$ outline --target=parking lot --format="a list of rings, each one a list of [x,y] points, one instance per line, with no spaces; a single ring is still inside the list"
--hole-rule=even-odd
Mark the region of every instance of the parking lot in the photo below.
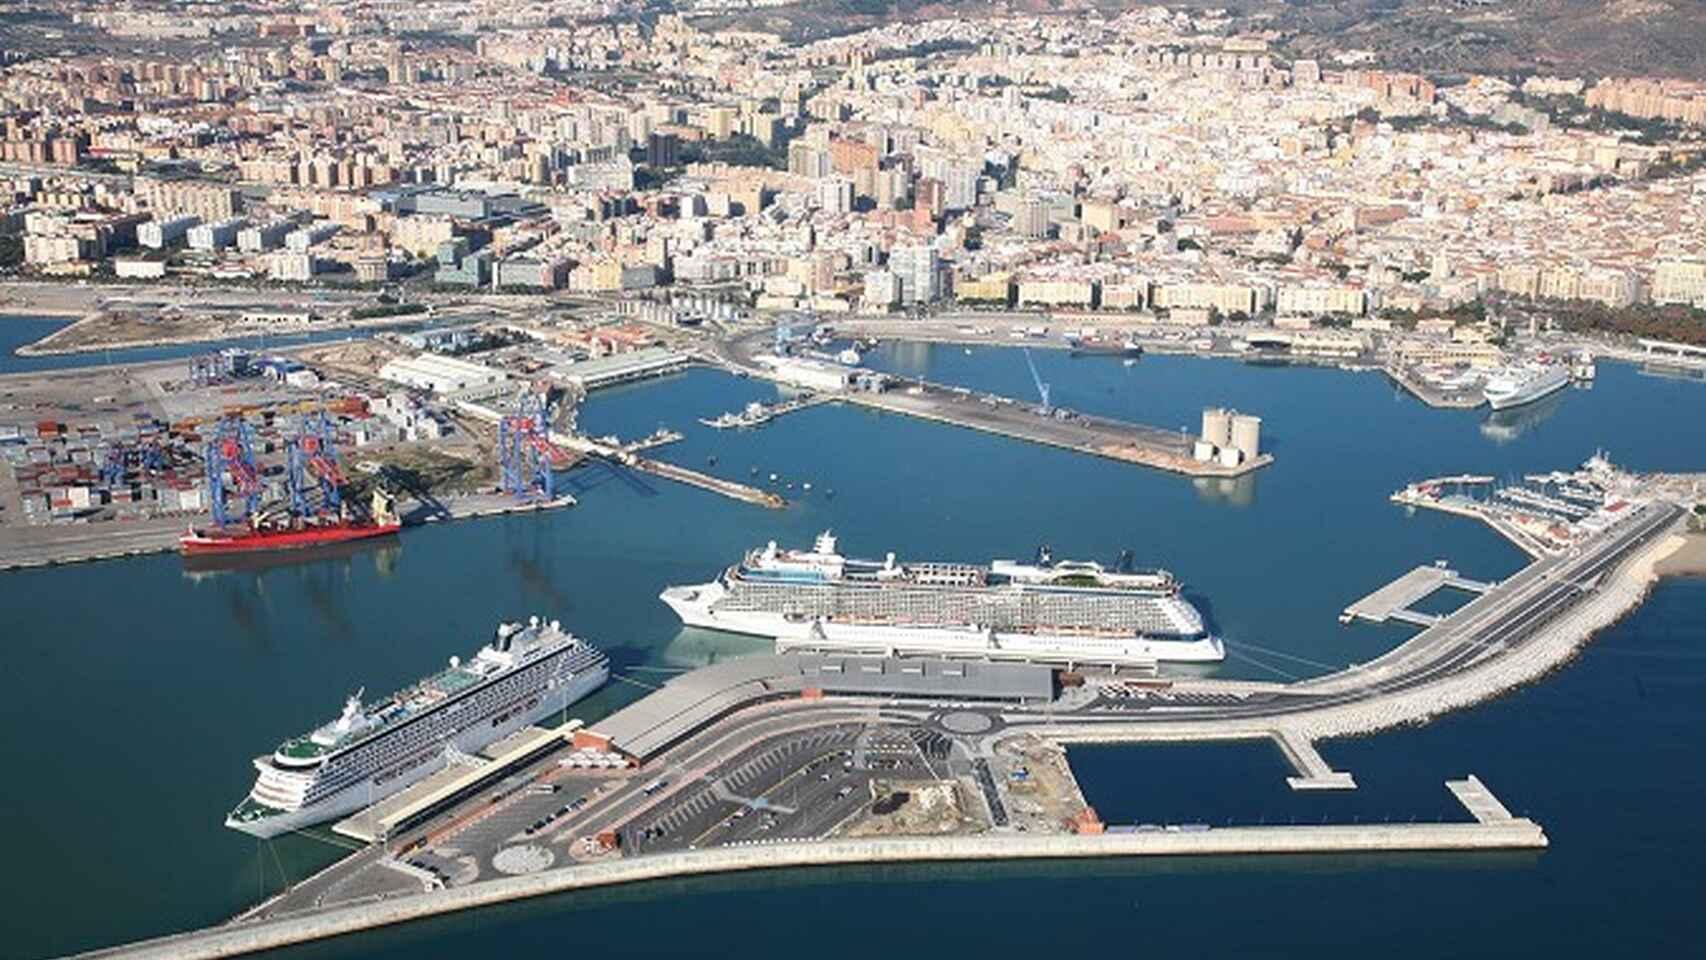
[[[823,836],[871,801],[871,781],[878,777],[921,779],[945,775],[945,761],[951,745],[946,736],[920,728],[846,723],[805,732],[781,735],[750,746],[720,766],[717,772],[676,797],[660,815],[642,818],[625,829],[623,843],[628,853]]]

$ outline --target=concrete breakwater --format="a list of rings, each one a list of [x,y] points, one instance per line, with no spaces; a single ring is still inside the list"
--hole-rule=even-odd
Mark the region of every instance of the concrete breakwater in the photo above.
[[[232,924],[78,955],[82,957],[190,960],[235,956],[517,899],[654,879],[738,871],[839,864],[1146,856],[1311,854],[1333,852],[1401,852],[1540,849],[1548,844],[1543,830],[1531,820],[1515,818],[1498,822],[1218,828],[1198,831],[1089,835],[1014,835],[926,838],[887,838],[763,844],[655,855],[583,865],[267,921]]]
[[[1182,720],[1175,722],[1118,722],[1072,726],[1056,723],[1030,731],[1060,743],[1204,741],[1269,738],[1296,743],[1370,734],[1408,724],[1420,724],[1446,713],[1474,706],[1541,678],[1573,658],[1597,632],[1608,627],[1639,606],[1658,577],[1657,567],[1686,543],[1684,536],[1669,533],[1636,551],[1606,575],[1605,582],[1544,628],[1540,636],[1517,647],[1488,654],[1482,661],[1411,689],[1388,692],[1376,697],[1270,718],[1239,720]],[[1306,683],[1350,690],[1362,682],[1356,667]],[[1218,680],[1180,682],[1177,691],[1227,692]],[[1251,687],[1256,692],[1284,689],[1275,685]]]

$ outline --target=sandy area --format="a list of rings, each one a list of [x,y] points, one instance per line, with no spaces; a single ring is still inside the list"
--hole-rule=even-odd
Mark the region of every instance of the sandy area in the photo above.
[[[1660,576],[1706,576],[1706,533],[1690,533],[1683,537],[1681,545],[1655,565],[1654,572]]]

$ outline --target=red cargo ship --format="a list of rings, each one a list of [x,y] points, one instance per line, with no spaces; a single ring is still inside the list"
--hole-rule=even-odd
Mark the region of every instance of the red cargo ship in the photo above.
[[[180,549],[186,556],[297,549],[329,545],[395,534],[401,526],[392,497],[382,490],[375,489],[368,518],[331,517],[280,526],[269,526],[264,521],[246,528],[229,530],[217,527],[203,530],[191,529],[179,538]]]
[[[387,523],[364,521],[336,521],[293,528],[228,531],[216,528],[202,531],[191,529],[179,539],[181,552],[187,555],[283,550],[313,547],[394,534],[400,529],[400,524],[394,520]]]

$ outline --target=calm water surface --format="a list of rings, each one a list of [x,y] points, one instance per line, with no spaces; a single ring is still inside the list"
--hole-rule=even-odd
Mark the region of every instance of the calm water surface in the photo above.
[[[681,629],[655,595],[667,584],[700,581],[767,538],[794,545],[832,527],[852,554],[974,560],[1027,555],[1045,541],[1061,556],[1110,560],[1124,547],[1177,573],[1235,651],[1222,674],[1283,679],[1370,658],[1408,635],[1406,628],[1339,627],[1334,617],[1348,602],[1417,564],[1444,557],[1472,577],[1500,578],[1522,563],[1516,551],[1478,524],[1393,508],[1385,496],[1411,478],[1470,470],[1503,476],[1576,464],[1601,446],[1636,469],[1700,468],[1706,389],[1604,364],[1593,392],[1572,391],[1530,422],[1487,425],[1485,414],[1427,411],[1374,375],[1149,356],[1135,364],[1035,353],[1058,403],[1163,425],[1194,424],[1204,403],[1226,403],[1264,416],[1264,443],[1279,461],[1242,484],[1203,483],[937,425],[826,405],[748,432],[713,432],[694,421],[776,395],[773,387],[704,370],[598,394],[581,416],[589,432],[639,436],[666,424],[689,434],[661,456],[760,484],[774,471],[791,507],[772,512],[602,466],[571,476],[582,506],[548,514],[411,529],[397,544],[336,559],[191,577],[173,556],[0,575],[15,683],[0,704],[0,768],[14,771],[0,797],[12,841],[0,891],[8,915],[1,956],[39,957],[218,921],[341,852],[300,836],[264,846],[219,824],[253,781],[248,759],[331,717],[349,691],[390,691],[475,648],[502,617],[554,615],[610,652],[620,674],[654,682],[664,669],[753,650],[756,643]],[[1541,818],[1556,845],[1541,857],[1262,860],[803,872],[661,884],[519,905],[313,947],[298,956],[430,956],[564,946],[629,954],[680,954],[713,942],[760,955],[866,955],[873,935],[905,941],[907,954],[1170,946],[1195,952],[1209,927],[1241,953],[1386,943],[1411,954],[1691,943],[1701,933],[1693,862],[1706,855],[1706,831],[1670,818],[1701,807],[1706,587],[1670,584],[1576,665],[1539,687],[1423,729],[1325,747],[1374,797],[1333,811],[1285,810],[1271,757],[1108,752],[1085,784],[1108,819],[1129,821],[1445,815],[1443,779],[1476,771],[1513,807]],[[869,358],[889,368],[1022,396],[1031,378],[1018,351],[895,346]],[[617,681],[573,712],[591,720],[644,691]],[[1333,925],[1312,918],[1328,902]]]

